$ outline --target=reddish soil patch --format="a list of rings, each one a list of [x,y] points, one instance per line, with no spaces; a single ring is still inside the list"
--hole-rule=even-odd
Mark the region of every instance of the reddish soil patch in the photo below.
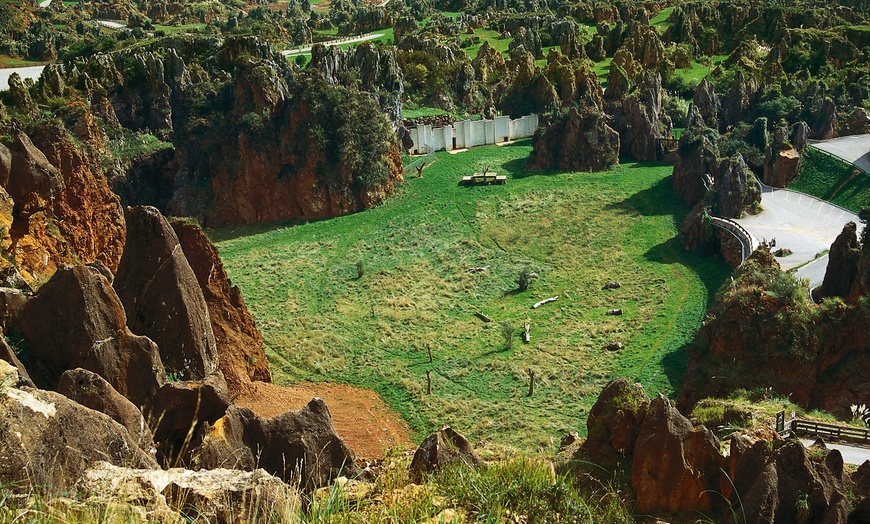
[[[251,409],[261,417],[270,417],[292,410],[298,410],[315,397],[320,397],[327,403],[335,426],[339,434],[360,459],[383,459],[388,449],[410,449],[415,445],[411,440],[409,427],[386,404],[374,391],[338,384],[305,382],[291,386],[279,386],[271,383],[253,382],[253,390],[236,398],[234,404]]]

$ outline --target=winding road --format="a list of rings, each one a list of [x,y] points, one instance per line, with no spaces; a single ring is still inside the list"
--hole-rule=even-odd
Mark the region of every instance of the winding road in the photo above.
[[[760,240],[769,242],[775,239],[776,244],[774,250],[784,248],[792,251],[791,255],[776,258],[785,271],[796,268],[796,277],[809,279],[811,288],[822,284],[827,264],[827,255],[819,255],[830,247],[848,221],[858,222],[857,215],[849,211],[813,197],[794,191],[763,186],[763,192],[761,205],[762,213],[734,220]]]

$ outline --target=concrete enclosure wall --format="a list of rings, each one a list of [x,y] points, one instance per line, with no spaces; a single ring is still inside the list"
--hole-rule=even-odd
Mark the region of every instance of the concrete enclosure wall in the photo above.
[[[420,125],[410,129],[409,133],[414,145],[411,149],[411,154],[427,154],[435,151],[461,149],[484,145],[500,143],[515,139],[529,137],[533,135],[539,124],[539,118],[537,114],[532,114],[512,120],[507,116],[499,116],[492,120],[470,120],[458,121],[451,125],[443,127],[433,127],[429,125]]]

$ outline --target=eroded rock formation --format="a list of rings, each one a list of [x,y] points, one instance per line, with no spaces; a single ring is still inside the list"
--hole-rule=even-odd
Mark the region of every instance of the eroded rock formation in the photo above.
[[[572,108],[569,112],[546,127],[537,131],[532,140],[533,150],[527,163],[531,169],[555,169],[575,171],[600,171],[617,164],[620,144],[619,134],[606,124],[606,116],[594,111],[586,111],[582,113]]]
[[[127,313],[127,322],[131,330],[149,337],[160,347],[161,358],[168,372],[187,380],[200,380],[219,371],[216,342],[212,329],[207,305],[197,279],[186,258],[174,230],[158,210],[152,207],[143,206],[130,209],[128,213],[127,241],[114,282],[114,287]]]
[[[199,284],[208,308],[209,318],[216,343],[220,368],[225,378],[231,395],[250,386],[251,381],[271,382],[271,377],[261,336],[250,313],[244,303],[240,290],[232,284],[224,269],[217,250],[200,227],[181,221],[173,221],[172,225],[187,260]]]

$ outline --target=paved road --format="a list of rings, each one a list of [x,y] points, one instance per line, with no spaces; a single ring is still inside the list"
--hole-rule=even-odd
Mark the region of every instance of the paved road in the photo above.
[[[829,449],[836,449],[840,451],[843,457],[844,462],[848,464],[859,465],[870,459],[870,448],[836,443],[831,443],[826,441],[825,446]],[[810,447],[815,441],[815,439],[809,439],[801,438],[800,440],[805,447]]]
[[[94,21],[99,24],[105,27],[112,29],[118,30],[126,28],[126,24],[118,21],[106,20],[95,20]]]
[[[807,263],[795,273],[798,277],[809,279],[812,288],[821,284],[827,264],[827,255],[814,261],[818,253],[828,249],[848,221],[858,221],[857,215],[828,203],[806,195],[788,190],[765,187],[761,202],[762,213],[735,220],[761,241],[776,239],[775,249],[782,248],[790,249],[794,254],[777,259],[784,271]]]
[[[383,33],[370,33],[356,37],[339,39],[323,42],[321,44],[328,47],[344,44],[362,42],[379,38],[385,35]],[[310,52],[310,51],[314,44],[309,44],[280,52],[285,56],[293,56]]]
[[[0,91],[4,91],[9,89],[8,80],[11,75],[16,72],[21,76],[22,80],[29,78],[35,81],[39,78],[46,65],[41,65],[39,66],[34,66],[14,68],[4,68],[0,69]]]
[[[811,141],[811,146],[829,153],[855,165],[866,172],[870,172],[870,134],[863,134],[836,138],[824,141]]]

